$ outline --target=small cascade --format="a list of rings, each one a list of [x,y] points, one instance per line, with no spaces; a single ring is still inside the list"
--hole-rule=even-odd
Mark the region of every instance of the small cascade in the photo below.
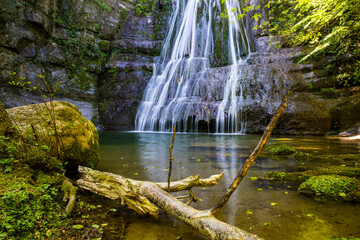
[[[241,75],[241,65],[245,64],[246,57],[249,53],[249,44],[247,38],[243,19],[237,19],[241,13],[238,1],[227,0],[223,2],[210,0],[201,1],[197,0],[175,0],[167,34],[158,63],[154,65],[153,75],[149,81],[144,93],[143,99],[138,109],[135,121],[135,131],[159,131],[164,132],[171,131],[175,124],[179,132],[198,132],[199,122],[205,122],[209,123],[212,119],[216,121],[216,133],[244,133],[246,126],[246,122],[243,118],[242,108],[243,88],[242,84],[239,80]],[[215,51],[219,51],[217,43],[221,42],[224,51],[220,53],[227,57],[226,64],[230,66],[230,71],[224,75],[226,83],[219,97],[220,101],[210,97],[204,91],[204,79],[201,79],[202,73],[214,65]],[[220,12],[229,15],[226,19],[220,18]]]

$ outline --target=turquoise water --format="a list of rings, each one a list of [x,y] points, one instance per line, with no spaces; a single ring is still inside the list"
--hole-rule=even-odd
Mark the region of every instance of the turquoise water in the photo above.
[[[292,159],[284,159],[280,161],[261,156],[256,161],[230,200],[217,216],[221,220],[270,240],[328,239],[332,236],[340,236],[344,237],[355,236],[360,237],[360,204],[328,203],[317,202],[301,195],[294,189],[289,188],[285,189],[281,188],[270,189],[265,188],[259,193],[257,184],[251,181],[250,177],[262,175],[270,171],[285,171],[294,167],[297,163]],[[216,187],[194,189],[195,195],[205,201],[191,204],[194,208],[207,209],[215,204],[236,175],[242,164],[260,139],[259,135],[225,135],[193,134],[177,134],[173,154],[175,158],[172,177],[176,180],[197,174],[204,178],[225,171],[225,175]],[[100,133],[100,150],[101,160],[97,169],[111,172],[135,179],[157,181],[167,181],[169,154],[172,134],[115,132]],[[180,236],[184,239],[204,239],[185,225],[162,213],[158,220],[133,216],[126,230],[126,239],[175,239]],[[359,154],[360,148],[358,144],[320,137],[279,137],[273,136],[268,144],[279,142],[284,142],[303,152],[308,152],[316,155],[329,154]],[[275,207],[270,203],[278,203]]]

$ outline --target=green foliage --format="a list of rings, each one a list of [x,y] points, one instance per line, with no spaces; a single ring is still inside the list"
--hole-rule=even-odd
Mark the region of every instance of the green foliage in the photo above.
[[[53,156],[54,153],[52,153],[50,147],[42,143],[32,141],[24,135],[24,138],[28,139],[28,143],[24,143],[22,140],[12,139],[4,136],[0,136],[0,169],[3,169],[4,172],[11,172],[13,168],[13,164],[16,162],[20,162],[28,164],[31,167],[35,169],[50,170],[59,171],[63,168],[60,160]]]
[[[316,60],[327,55],[331,60],[326,65],[326,69],[332,74],[336,74],[340,85],[347,87],[354,85],[360,85],[360,51],[359,47],[360,31],[360,10],[359,12],[360,2],[356,0],[330,0],[326,1],[308,0],[269,0],[266,6],[269,10],[270,16],[268,21],[264,21],[261,26],[265,31],[273,35],[280,35],[283,40],[283,45],[290,46],[309,45],[314,48],[299,61]]]
[[[7,142],[8,142],[6,137],[4,136],[0,136],[0,169],[4,169],[2,170],[7,173],[12,171],[12,167],[14,163],[16,155],[18,154],[18,150],[15,145],[7,144]]]
[[[107,3],[100,0],[94,0],[101,8],[109,12],[111,12],[111,8]]]
[[[269,154],[274,155],[288,155],[292,154],[296,152],[296,150],[290,146],[287,145],[282,143],[278,143],[266,147],[265,150],[267,150]]]
[[[14,237],[18,238],[27,239],[34,237],[34,233],[44,231],[49,228],[54,228],[56,223],[60,227],[62,223],[61,220],[64,216],[60,210],[60,206],[56,201],[59,194],[57,189],[49,184],[48,183],[35,186],[23,183],[19,183],[16,185],[12,185],[13,189],[2,194],[0,204],[0,234],[10,238]]]
[[[349,238],[339,237],[341,238],[337,237],[330,237],[330,240],[360,240],[360,238],[351,237]]]
[[[300,192],[312,194],[316,196],[316,199],[321,200],[327,199],[340,200],[348,198],[350,194],[358,188],[359,184],[358,180],[353,178],[335,175],[321,175],[319,176],[315,176],[310,178],[301,184],[298,189]]]
[[[22,0],[1,0],[0,3],[0,10],[1,8],[0,15],[0,26],[5,23],[5,24],[9,24],[12,21],[16,20],[18,16],[19,10],[20,8],[25,6],[28,3]]]
[[[321,88],[320,90],[320,94],[325,98],[331,99],[332,98],[336,98],[340,97],[340,93],[333,88]]]
[[[157,1],[153,0],[140,0],[135,6],[135,14],[138,16],[148,16],[152,14],[154,12],[156,4]]]

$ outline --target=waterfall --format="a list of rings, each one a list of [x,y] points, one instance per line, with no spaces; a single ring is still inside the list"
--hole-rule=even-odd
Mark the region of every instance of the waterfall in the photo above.
[[[211,119],[216,119],[216,133],[243,133],[246,126],[242,111],[243,89],[242,83],[238,81],[241,75],[241,65],[246,63],[246,57],[249,53],[249,44],[247,38],[243,19],[237,19],[241,11],[238,1],[228,0],[223,1],[207,0],[175,0],[169,23],[166,37],[158,63],[154,64],[153,74],[145,90],[143,99],[139,106],[135,121],[135,131],[170,131],[176,123],[178,131],[186,132],[190,131],[197,132],[200,121],[209,123]],[[204,82],[199,75],[214,65],[214,59],[215,51],[220,51],[218,42],[223,43],[224,51],[220,53],[227,57],[226,64],[230,66],[230,72],[223,77],[227,80],[223,90],[222,101],[216,101],[204,95]],[[228,18],[220,18],[220,13],[227,14]]]

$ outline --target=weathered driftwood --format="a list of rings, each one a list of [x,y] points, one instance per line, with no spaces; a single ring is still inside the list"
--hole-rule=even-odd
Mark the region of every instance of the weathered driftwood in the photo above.
[[[157,207],[149,201],[147,197],[144,197],[139,188],[147,181],[139,181],[123,177],[112,173],[102,172],[85,167],[79,166],[80,179],[77,180],[77,184],[81,187],[88,190],[111,199],[120,199],[123,206],[126,205],[131,209],[142,215],[150,215],[154,217],[158,217],[158,207]],[[204,187],[216,185],[218,180],[222,177],[224,173],[212,176],[211,177],[204,179],[199,178],[199,175],[194,175],[182,180],[171,182],[169,191],[174,192],[191,189],[193,187]],[[168,183],[163,182],[159,183],[153,183],[154,185],[163,190],[168,190]]]
[[[113,199],[119,199],[130,208],[143,215],[147,215],[158,216],[158,207],[167,213],[192,227],[200,233],[212,239],[262,239],[254,235],[226,223],[218,220],[212,215],[210,211],[201,211],[190,207],[177,199],[167,192],[168,188],[168,182],[156,183],[145,181],[139,181],[130,179],[111,173],[103,172],[80,166],[79,168],[80,178],[76,183],[81,187],[103,196]],[[171,182],[170,187],[170,191],[172,192],[190,189],[193,187],[203,187],[216,185],[219,179],[223,176],[223,173],[204,179],[200,179],[199,176],[192,176],[181,181]]]

